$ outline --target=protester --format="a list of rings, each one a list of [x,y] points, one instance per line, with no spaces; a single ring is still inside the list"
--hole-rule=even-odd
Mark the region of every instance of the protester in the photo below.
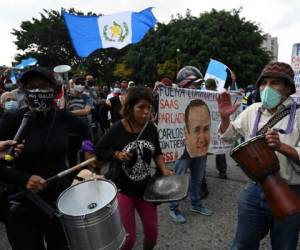
[[[22,87],[19,81],[17,83],[17,88],[11,91],[11,92],[18,103],[18,109],[22,109],[27,107],[28,106],[26,102],[25,92]]]
[[[120,191],[118,197],[119,208],[121,219],[126,231],[127,235],[124,245],[122,247],[123,250],[132,249],[134,244],[136,235],[135,214],[136,209],[142,222],[144,233],[144,250],[153,249],[156,243],[158,232],[157,209],[156,205],[150,202],[146,202],[143,198],[146,186],[151,176],[151,171],[150,162],[152,158],[163,175],[169,175],[173,172],[167,169],[163,161],[162,153],[160,147],[156,128],[149,120],[151,106],[153,101],[151,91],[145,88],[140,87],[130,88],[126,97],[122,112],[124,118],[114,124],[98,143],[96,149],[97,159],[110,161],[110,169],[106,177],[114,181],[117,187]]]
[[[94,141],[97,141],[99,134],[102,134],[102,131],[98,131],[100,127],[99,120],[99,112],[101,97],[100,86],[95,84],[97,83],[96,82],[92,74],[86,74],[85,77],[85,87],[84,94],[88,96],[91,100],[92,102],[90,120],[90,124]]]
[[[200,89],[201,85],[204,83],[203,76],[199,70],[196,67],[192,66],[185,66],[179,71],[177,75],[176,80],[177,83],[179,88],[199,89]]]
[[[227,177],[227,172],[226,174],[227,169],[227,165],[226,158],[225,154],[216,154],[216,167],[219,172],[219,177],[222,179],[226,179]],[[206,90],[216,91],[217,89],[217,85],[216,80],[212,78],[207,78],[205,82],[205,86]]]
[[[230,115],[234,113],[238,108],[238,104],[231,104],[230,95],[226,92],[222,93],[218,99],[218,105],[221,119],[221,123],[219,129],[221,139],[231,142],[243,135],[247,141],[257,133],[271,118],[275,114],[280,112],[285,108],[290,108],[290,114],[281,119],[270,129],[265,133],[265,138],[269,147],[274,150],[280,163],[280,174],[287,182],[291,190],[300,198],[300,176],[299,171],[300,167],[299,155],[300,149],[298,145],[300,137],[299,131],[300,117],[299,109],[296,110],[296,104],[290,95],[295,93],[294,73],[290,65],[279,62],[266,65],[257,81],[256,86],[261,98],[261,102],[255,103],[242,112],[234,121],[230,121]],[[284,219],[278,220],[273,217],[270,206],[266,200],[260,184],[252,181],[241,193],[239,198],[238,215],[238,220],[236,233],[232,248],[233,250],[250,249],[259,249],[260,242],[270,231],[270,236],[272,249],[277,250],[287,249],[292,250],[297,249],[300,225],[300,215],[291,216]]]
[[[121,109],[124,104],[126,96],[126,93],[128,86],[127,82],[123,81],[121,83],[121,94],[113,97],[106,101],[107,107],[107,111],[111,112],[110,113],[111,119],[110,118],[111,124],[113,124],[121,119],[122,119]]]
[[[121,89],[119,81],[117,81],[112,84],[111,93],[107,95],[107,99],[105,100],[108,100],[113,97],[121,94]]]
[[[127,91],[128,87],[128,82],[126,80],[122,80],[120,84],[121,92],[121,94],[123,94]]]
[[[236,81],[236,76],[234,72],[228,68],[226,68],[226,72],[227,76],[224,84],[224,89],[228,90],[229,91],[237,91],[238,89],[238,87]]]
[[[4,92],[1,96],[0,101],[0,105],[4,112],[4,113],[11,112],[15,112],[18,108],[18,104],[15,98],[12,94],[11,92]]]
[[[102,88],[102,94],[101,99],[106,99],[109,93],[108,86],[106,85],[105,84]]]
[[[35,67],[24,73],[20,80],[25,91],[29,109],[24,109],[6,116],[0,122],[0,140],[7,140],[13,138],[20,126],[24,113],[30,110],[31,118],[30,123],[27,125],[24,136],[25,144],[19,158],[12,162],[13,168],[5,166],[10,163],[1,164],[0,173],[2,179],[16,186],[9,187],[6,193],[9,196],[19,192],[19,188],[28,190],[30,194],[40,201],[44,200],[47,204],[47,208],[39,202],[34,203],[29,199],[30,195],[28,194],[13,198],[10,202],[6,212],[6,222],[8,238],[13,250],[28,249],[36,250],[55,249],[69,249],[59,219],[49,212],[48,208],[55,209],[58,196],[64,190],[69,187],[72,181],[72,176],[67,176],[56,182],[51,183],[47,185],[46,179],[53,176],[62,171],[67,169],[65,161],[68,143],[68,133],[75,132],[81,135],[83,139],[89,139],[90,135],[87,126],[79,119],[70,113],[62,110],[51,108],[55,93],[56,83],[52,72],[44,68],[39,67]],[[34,195],[34,193],[39,193],[39,195]]]
[[[135,87],[135,82],[133,81],[129,81],[128,84],[128,88]]]
[[[212,215],[212,211],[204,206],[201,201],[200,191],[205,170],[207,157],[207,153],[210,139],[210,127],[211,123],[209,110],[206,103],[199,99],[190,102],[185,111],[185,138],[186,147],[184,152],[180,159],[175,162],[174,170],[176,174],[181,175],[186,173],[189,167],[191,176],[190,179],[190,190],[189,190],[191,198],[191,211],[199,213],[203,215]],[[186,88],[194,88],[203,82],[203,77],[200,71],[196,68],[192,66],[186,66],[177,73],[177,80],[178,86]],[[179,202],[172,202],[169,206],[170,210],[169,214],[174,222],[179,223],[185,223],[186,220],[183,214],[179,209]]]
[[[73,85],[70,90],[70,94],[68,95],[67,102],[67,110],[71,112],[86,124],[89,128],[92,134],[91,123],[91,111],[93,106],[93,102],[91,98],[87,95],[83,93],[85,88],[85,79],[82,75],[78,75],[73,77]],[[76,165],[78,162],[78,152],[81,146],[81,135],[76,133],[71,133],[69,136],[68,159],[69,165],[72,166]]]

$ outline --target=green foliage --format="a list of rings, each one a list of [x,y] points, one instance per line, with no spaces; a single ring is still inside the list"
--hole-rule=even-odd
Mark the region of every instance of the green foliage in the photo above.
[[[158,64],[157,67],[157,75],[158,75],[160,79],[164,77],[169,77],[167,78],[174,79],[175,81],[177,70],[178,72],[178,67],[176,63],[171,60],[167,60],[162,64]]]
[[[128,46],[122,50],[112,49],[104,49],[98,50],[84,60],[77,57],[72,47],[63,19],[58,11],[50,10],[43,10],[38,19],[33,17],[31,21],[25,21],[21,23],[20,30],[12,30],[16,38],[17,49],[24,51],[15,57],[16,61],[32,56],[38,59],[39,64],[50,68],[62,64],[71,65],[73,74],[83,71],[91,72],[102,82],[109,83],[120,78],[127,78],[142,84],[155,81],[165,76],[175,80],[176,73],[182,66],[191,65],[198,67],[204,74],[210,58],[218,60],[229,66],[236,74],[240,88],[254,83],[262,67],[270,61],[270,54],[260,47],[263,40],[263,35],[258,25],[240,17],[240,10],[220,11],[214,9],[209,12],[202,13],[197,17],[191,15],[191,11],[187,10],[185,16],[178,14],[172,17],[171,21],[167,24],[158,23],[155,29],[150,31],[140,43]],[[72,8],[69,12],[77,14],[81,14]],[[91,12],[87,15],[96,15]]]
[[[113,72],[113,75],[121,79],[128,79],[132,74],[132,69],[128,69],[125,64],[119,63],[121,64],[116,64],[115,68]]]
[[[175,62],[179,68],[186,65],[192,65],[197,67],[204,73],[210,58],[218,60],[224,63],[228,66],[236,73],[240,87],[244,87],[249,84],[253,84],[263,66],[270,61],[270,56],[261,46],[263,39],[262,32],[256,24],[240,17],[240,10],[224,11],[226,10],[218,11],[214,10],[203,13],[198,17],[193,17],[188,9],[185,17],[178,15],[167,24],[158,23],[156,30],[151,32],[137,45],[130,47],[128,52],[122,59],[128,66],[134,69],[133,74],[137,81],[144,83],[157,80],[160,76],[162,72],[162,65],[166,65],[167,62]]]

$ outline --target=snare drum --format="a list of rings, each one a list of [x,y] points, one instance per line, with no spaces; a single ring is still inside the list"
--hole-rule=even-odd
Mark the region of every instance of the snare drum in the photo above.
[[[59,196],[57,204],[58,209],[61,215],[60,219],[63,226],[70,249],[75,250],[112,250],[119,249],[125,239],[125,231],[121,223],[118,207],[117,198],[117,190],[115,186],[112,182],[105,180],[89,180],[72,186],[66,190]]]

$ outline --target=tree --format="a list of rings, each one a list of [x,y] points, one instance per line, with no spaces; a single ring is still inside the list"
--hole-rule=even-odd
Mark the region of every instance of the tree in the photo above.
[[[25,21],[21,23],[20,30],[14,29],[12,34],[16,36],[16,45],[18,50],[22,50],[24,52],[15,57],[16,63],[21,60],[30,56],[36,58],[38,61],[39,65],[51,68],[57,65],[66,64],[70,65],[73,68],[71,73],[76,74],[83,71],[92,73],[103,82],[113,82],[113,70],[116,60],[126,52],[126,49],[121,50],[113,49],[97,50],[87,58],[81,58],[77,57],[71,43],[66,27],[59,11],[51,10],[49,11],[44,9],[39,18],[34,18],[30,21]],[[70,9],[68,12],[81,15],[84,13]],[[86,15],[96,15],[91,12]]]
[[[154,82],[159,78],[161,65],[165,65],[170,62],[176,62],[180,68],[185,65],[192,65],[197,67],[204,73],[210,58],[218,60],[229,66],[236,74],[241,87],[254,83],[263,66],[269,62],[271,58],[269,53],[262,49],[261,45],[264,37],[259,27],[254,23],[246,20],[240,17],[240,10],[224,11],[226,10],[218,11],[214,9],[212,11],[203,13],[198,17],[193,17],[188,9],[185,17],[178,15],[167,24],[158,23],[156,30],[149,32],[147,36],[138,44],[130,47],[126,55],[120,60],[133,70],[133,74],[137,82],[145,83],[150,81]]]
[[[244,87],[255,82],[263,66],[269,62],[271,58],[269,53],[262,49],[261,45],[264,37],[258,25],[239,16],[242,9],[227,11],[223,10],[219,11],[214,9],[209,12],[205,12],[196,17],[191,15],[191,11],[187,10],[185,16],[175,15],[168,24],[158,23],[155,29],[149,31],[142,41],[134,45],[130,45],[120,50],[114,49],[101,49],[96,51],[86,59],[80,59],[76,56],[70,41],[63,19],[58,11],[44,9],[39,18],[34,18],[30,21],[21,22],[20,30],[14,29],[13,33],[16,37],[16,43],[18,50],[23,50],[23,54],[18,54],[15,58],[17,62],[30,56],[37,58],[40,65],[51,68],[60,64],[69,64],[72,68],[72,73],[76,73],[84,70],[95,75],[103,82],[108,83],[123,77],[129,78],[140,84],[154,82],[164,76],[174,79],[178,70],[184,65],[192,65],[198,67],[204,74],[210,58],[218,60],[226,64],[236,73],[240,86]],[[70,8],[69,13],[84,14]],[[96,15],[91,12],[87,15]]]
[[[167,77],[171,79],[175,79],[176,74],[177,70],[178,67],[176,63],[171,60],[167,60],[162,64],[158,64],[157,67],[157,73],[159,77],[160,78]]]
[[[115,68],[113,72],[113,75],[122,79],[128,79],[132,74],[132,69],[128,69],[125,64],[119,63],[121,64],[116,64]]]

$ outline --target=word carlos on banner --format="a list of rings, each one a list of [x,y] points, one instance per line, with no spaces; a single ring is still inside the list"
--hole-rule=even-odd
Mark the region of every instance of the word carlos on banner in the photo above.
[[[156,23],[156,19],[152,12],[152,8],[148,8],[139,12],[123,12],[111,15],[101,16],[84,16],[74,15],[63,11],[62,13],[74,48],[78,56],[82,57],[86,57],[96,50],[102,48],[107,48],[111,47],[120,49],[129,44],[133,44],[138,42],[143,38],[150,28],[153,28]]]

